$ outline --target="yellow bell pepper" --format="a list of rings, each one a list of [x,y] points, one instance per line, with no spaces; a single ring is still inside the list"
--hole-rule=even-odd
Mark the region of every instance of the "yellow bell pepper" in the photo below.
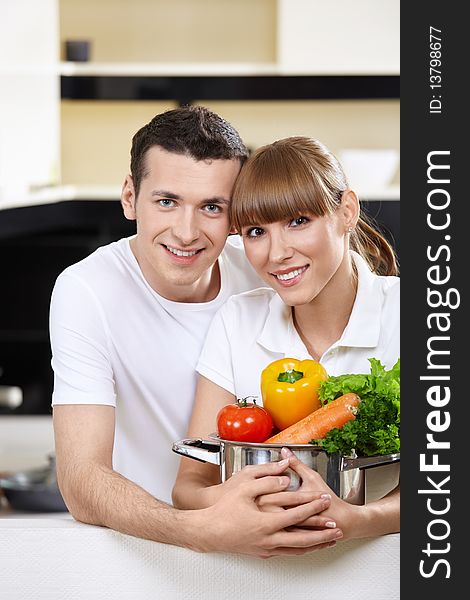
[[[261,391],[264,406],[271,415],[275,426],[281,431],[321,407],[321,403],[318,396],[319,384],[328,377],[327,373],[324,367],[318,362],[310,359],[301,361],[291,358],[285,358],[270,363],[261,373]]]

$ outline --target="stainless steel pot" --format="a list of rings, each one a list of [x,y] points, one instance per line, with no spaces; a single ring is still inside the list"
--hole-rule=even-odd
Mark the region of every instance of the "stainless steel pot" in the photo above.
[[[400,453],[369,457],[343,456],[336,454],[328,454],[319,447],[310,444],[300,445],[262,444],[230,441],[221,439],[213,433],[208,439],[192,438],[180,440],[174,443],[172,449],[178,454],[204,462],[220,465],[221,480],[224,481],[247,465],[257,465],[282,460],[281,449],[287,446],[305,465],[318,472],[331,489],[342,499],[352,504],[361,505],[365,503],[365,484],[364,469],[381,465],[389,464],[400,460]],[[292,478],[288,490],[296,490],[300,484],[299,476],[293,471],[289,469],[286,473]]]

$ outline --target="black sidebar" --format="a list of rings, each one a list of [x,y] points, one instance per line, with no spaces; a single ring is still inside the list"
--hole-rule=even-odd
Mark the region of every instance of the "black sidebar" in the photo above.
[[[469,433],[469,399],[465,387],[466,376],[470,373],[468,361],[468,306],[464,276],[468,270],[469,253],[467,243],[470,238],[467,182],[469,178],[468,151],[464,144],[468,133],[468,25],[460,3],[431,1],[423,3],[401,3],[401,189],[402,375],[401,385],[403,405],[402,433],[401,558],[402,597],[427,600],[458,597],[458,589],[466,589],[466,562],[465,549],[469,531],[466,488]]]

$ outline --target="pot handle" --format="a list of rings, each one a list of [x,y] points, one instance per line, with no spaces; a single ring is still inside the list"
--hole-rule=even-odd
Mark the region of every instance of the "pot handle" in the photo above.
[[[364,468],[379,466],[389,464],[395,462],[400,461],[400,453],[395,453],[393,454],[381,455],[369,457],[355,457],[357,458],[342,457],[340,471],[345,471],[357,468],[361,469]]]
[[[190,458],[203,462],[220,465],[221,449],[220,443],[214,441],[199,439],[201,438],[188,438],[175,442],[172,447],[173,452],[181,455]]]

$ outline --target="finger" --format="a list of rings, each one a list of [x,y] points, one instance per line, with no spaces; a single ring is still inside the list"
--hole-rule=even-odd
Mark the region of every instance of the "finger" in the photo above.
[[[318,544],[310,547],[299,548],[301,547],[293,548],[285,547],[275,548],[269,551],[270,552],[269,556],[264,557],[268,558],[272,556],[291,555],[302,555],[313,552],[333,547],[337,544],[336,540],[330,542],[322,544]]]
[[[332,491],[321,476],[317,472],[306,465],[288,448],[284,447],[281,451],[281,454],[284,458],[289,460],[289,467],[298,474],[302,481],[308,479],[310,486],[314,485],[317,486],[318,490],[324,490],[332,493]]]
[[[270,543],[275,548],[285,547],[298,548],[308,548],[323,544],[327,544],[343,537],[342,531],[338,528],[315,530],[307,529],[293,528],[287,531],[280,531],[273,534],[270,538]]]
[[[268,513],[273,519],[277,519],[277,523],[274,523],[274,527],[277,529],[289,527],[296,525],[315,515],[323,510],[319,506],[328,506],[329,500],[325,499],[316,500],[298,506],[285,509],[282,513]]]
[[[303,522],[296,525],[297,528],[307,528],[322,529],[326,528],[330,529],[338,527],[337,526],[336,522],[330,517],[322,515],[315,515],[310,517]]]
[[[281,492],[287,488],[290,482],[290,478],[287,476],[265,476],[258,479],[249,480],[244,482],[242,480],[235,490],[241,495],[252,500],[255,498],[268,494]]]
[[[239,478],[247,477],[251,479],[254,479],[266,476],[280,474],[284,472],[289,467],[289,459],[284,459],[280,461],[270,462],[262,464],[245,466],[244,468],[233,476]]]
[[[257,502],[260,507],[275,506],[289,507],[296,506],[321,498],[328,501],[331,501],[331,494],[321,491],[298,490],[294,492],[285,491],[278,493],[274,493],[257,498]]]

